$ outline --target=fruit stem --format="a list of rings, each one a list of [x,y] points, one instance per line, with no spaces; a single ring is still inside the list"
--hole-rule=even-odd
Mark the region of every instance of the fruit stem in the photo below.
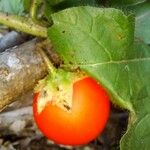
[[[44,61],[48,68],[48,71],[52,74],[50,75],[55,75],[56,73],[56,69],[53,64],[45,53],[41,48],[40,51],[40,52],[43,57]]]

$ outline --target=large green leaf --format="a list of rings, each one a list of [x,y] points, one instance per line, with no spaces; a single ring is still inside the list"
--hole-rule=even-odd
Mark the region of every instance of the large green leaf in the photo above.
[[[150,136],[146,135],[150,132],[150,107],[149,109],[150,101],[150,48],[143,44],[139,42],[134,42],[134,23],[132,16],[127,16],[122,12],[116,9],[103,9],[92,7],[75,7],[73,8],[65,10],[52,15],[54,25],[50,27],[48,31],[48,35],[52,42],[57,52],[64,61],[64,67],[70,67],[74,68],[79,67],[85,71],[99,81],[106,89],[110,95],[112,102],[122,107],[128,109],[130,112],[130,119],[128,131],[123,138],[121,144],[121,150],[136,150],[140,150],[143,148],[142,141],[145,145],[144,149],[149,146]]]

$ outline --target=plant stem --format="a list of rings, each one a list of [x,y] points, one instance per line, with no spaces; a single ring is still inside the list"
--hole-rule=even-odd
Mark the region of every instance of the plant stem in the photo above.
[[[57,71],[57,70],[50,59],[49,58],[47,54],[46,55],[47,47],[51,47],[51,44],[49,40],[44,40],[43,42],[39,43],[38,43],[36,47],[37,51],[39,51],[39,52],[41,55],[47,67],[49,72],[50,72],[51,75],[55,75]]]
[[[0,13],[0,23],[7,26],[23,32],[36,36],[39,36],[45,38],[47,37],[47,28],[39,25],[35,23],[29,18],[18,16],[13,15],[9,15],[5,13]]]
[[[56,69],[52,63],[49,59],[48,57],[42,49],[39,49],[39,51],[42,56],[44,60],[46,65],[47,65],[49,72],[53,75],[57,74],[56,73]]]
[[[30,10],[30,14],[31,18],[35,21],[37,20],[37,12],[39,7],[42,2],[42,0],[32,0],[32,4]]]

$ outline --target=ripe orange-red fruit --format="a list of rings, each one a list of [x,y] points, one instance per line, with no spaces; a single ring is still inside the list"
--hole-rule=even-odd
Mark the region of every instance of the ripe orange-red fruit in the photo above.
[[[73,84],[72,107],[70,111],[66,111],[55,105],[52,105],[49,101],[46,105],[40,113],[37,112],[38,104],[39,93],[36,93],[34,97],[33,107],[34,117],[38,127],[48,139],[52,140],[56,143],[59,144],[76,146],[77,145],[85,144],[96,138],[102,132],[106,125],[109,116],[110,110],[110,105],[109,98],[106,92],[95,80],[90,77],[86,77],[86,78],[77,81]]]

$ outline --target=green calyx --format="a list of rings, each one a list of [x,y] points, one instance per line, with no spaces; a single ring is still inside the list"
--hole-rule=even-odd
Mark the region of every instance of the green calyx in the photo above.
[[[72,103],[73,87],[74,82],[75,82],[83,77],[84,76],[80,74],[82,73],[67,72],[61,69],[59,69],[52,73],[49,73],[43,80],[39,81],[38,85],[36,86],[35,91],[37,93],[39,93],[38,102],[38,113],[41,113],[47,103],[50,103],[59,107],[66,111],[70,112],[72,107]]]
[[[70,112],[72,107],[72,102],[73,88],[73,84],[78,80],[79,80],[85,76],[81,71],[71,72],[63,70],[64,69],[56,69],[53,64],[46,55],[43,50],[40,49],[40,52],[43,57],[45,64],[46,64],[49,71],[49,73],[44,79],[40,80],[38,84],[35,88],[35,93],[39,93],[38,100],[37,99],[38,105],[38,113],[41,113],[42,111],[45,107],[47,103],[50,103],[59,107],[65,111]]]

